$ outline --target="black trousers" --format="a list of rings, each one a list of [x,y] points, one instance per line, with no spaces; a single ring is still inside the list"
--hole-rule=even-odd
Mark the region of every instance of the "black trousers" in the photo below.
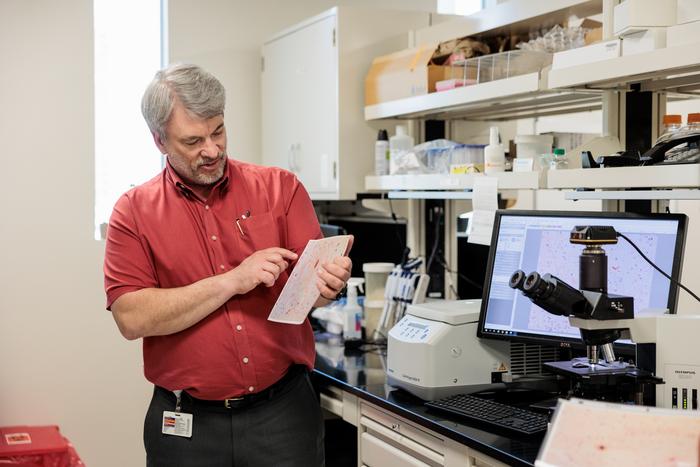
[[[316,394],[309,379],[308,371],[301,371],[275,391],[271,399],[256,402],[246,407],[227,409],[223,406],[214,406],[199,404],[183,392],[181,403],[181,412],[193,414],[192,437],[188,438],[162,434],[163,411],[175,411],[175,397],[172,392],[156,387],[145,419],[144,436],[148,467],[264,467],[268,466],[301,467],[325,466],[323,418]]]

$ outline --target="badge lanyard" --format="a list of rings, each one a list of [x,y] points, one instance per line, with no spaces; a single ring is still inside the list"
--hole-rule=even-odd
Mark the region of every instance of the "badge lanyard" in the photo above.
[[[182,390],[176,390],[172,392],[176,395],[176,402],[175,411],[163,411],[162,430],[162,434],[191,438],[193,425],[193,415],[191,414],[181,412],[181,402]]]

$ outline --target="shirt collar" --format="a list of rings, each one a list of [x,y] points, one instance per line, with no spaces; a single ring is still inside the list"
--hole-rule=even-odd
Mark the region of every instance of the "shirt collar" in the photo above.
[[[194,198],[198,198],[196,194],[179,175],[171,165],[166,156],[165,177],[175,187],[177,191],[189,199]],[[216,182],[211,192],[213,193],[218,190],[221,194],[228,190],[231,171],[231,160],[227,158],[227,161],[223,176],[218,182]]]

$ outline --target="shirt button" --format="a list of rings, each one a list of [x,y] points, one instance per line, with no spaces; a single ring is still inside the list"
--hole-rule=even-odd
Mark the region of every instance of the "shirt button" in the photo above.
[[[205,205],[205,210],[209,210],[210,208],[210,206],[209,205]]]
[[[248,391],[252,393],[255,389],[254,386],[249,386]]]
[[[243,361],[244,364],[247,364],[249,362],[249,358],[247,357],[243,357],[242,361]]]
[[[225,269],[225,265],[221,264],[220,267],[221,270],[224,270]]]
[[[212,241],[216,241],[217,240],[217,236],[216,235],[212,235],[211,238]]]
[[[241,326],[240,324],[236,326],[236,330],[239,331],[241,331],[243,329],[242,324]]]

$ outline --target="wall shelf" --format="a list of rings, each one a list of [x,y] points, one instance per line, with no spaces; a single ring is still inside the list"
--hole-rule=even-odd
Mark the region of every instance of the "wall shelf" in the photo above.
[[[393,118],[407,119],[428,118],[441,120],[456,119],[501,121],[602,109],[600,90],[627,89],[631,83],[641,83],[641,91],[662,91],[687,96],[700,96],[700,43],[678,47],[659,49],[654,51],[555,70],[546,69],[542,71],[455,89],[381,103],[365,107],[365,119],[369,121]]]
[[[390,118],[428,118],[441,120],[448,119],[493,120],[508,120],[601,109],[601,100],[599,92],[573,90],[548,90],[540,75],[540,71],[518,76],[450,90],[396,100],[365,107],[365,119],[369,121]]]
[[[700,189],[671,189],[669,190],[641,190],[637,191],[619,190],[591,191],[573,191],[565,193],[565,199],[570,200],[700,200]]]
[[[470,191],[389,191],[387,194],[387,198],[392,199],[438,199],[465,200],[469,200],[473,198],[473,192],[469,190]]]
[[[421,174],[417,175],[365,176],[365,190],[370,191],[399,191],[404,190],[409,191],[468,190],[473,188],[475,178],[486,176],[479,174],[451,175],[442,174]],[[538,189],[541,185],[539,172],[504,172],[494,175],[498,180],[498,188],[507,190],[526,189]]]
[[[567,188],[590,188],[595,189],[638,188],[700,188],[700,164],[680,164],[676,165],[587,169],[574,169],[549,171],[547,175],[547,187],[556,189]]]
[[[550,88],[571,88],[604,89],[626,88],[630,83],[642,83],[641,90],[664,90],[687,94],[692,94],[700,88],[700,43],[669,48],[665,48],[643,53],[553,70],[549,71],[548,82]],[[690,73],[696,73],[696,75],[686,75]]]

